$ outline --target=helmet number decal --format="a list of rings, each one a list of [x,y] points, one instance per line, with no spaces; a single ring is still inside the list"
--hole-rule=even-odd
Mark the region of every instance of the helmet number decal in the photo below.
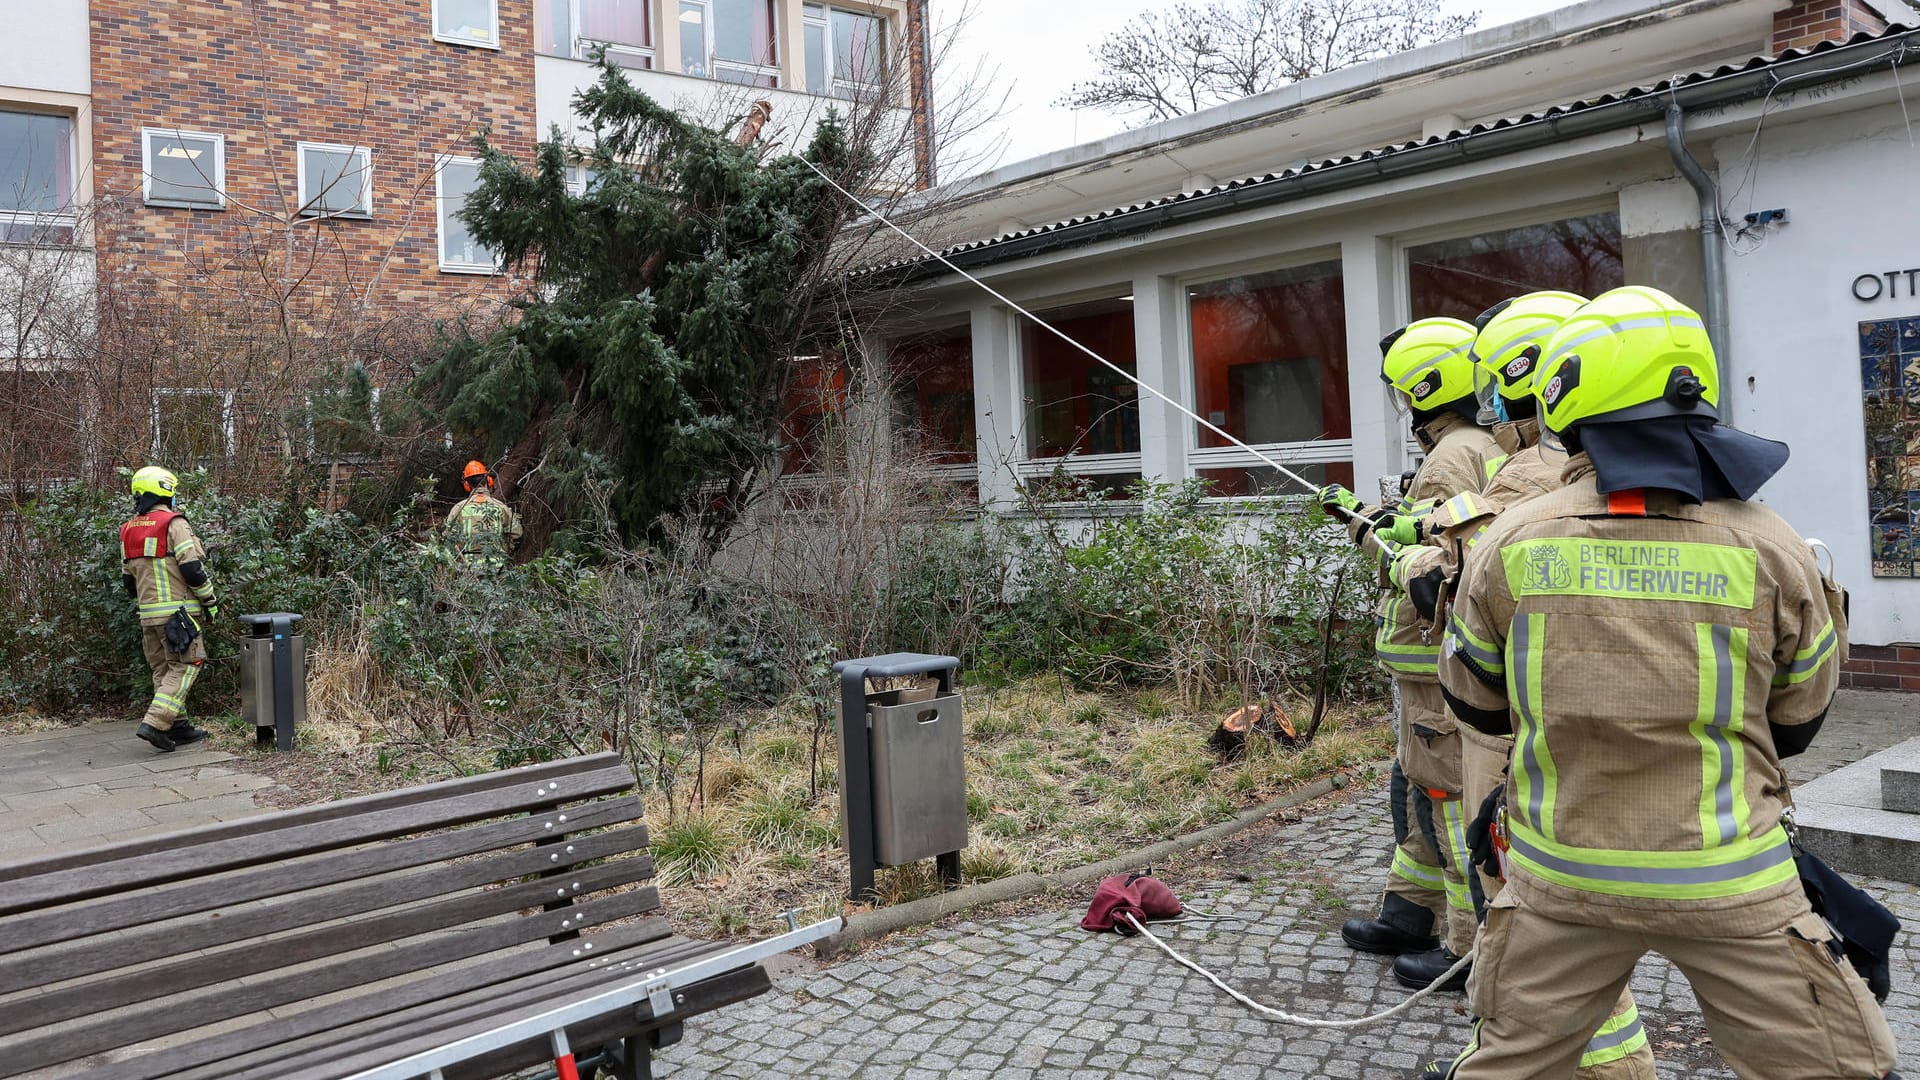
[[[1438,372],[1428,374],[1410,390],[1410,396],[1417,401],[1425,399],[1438,390],[1439,386]]]
[[[1550,409],[1557,406],[1566,393],[1577,387],[1579,383],[1579,357],[1575,355],[1568,357],[1559,369],[1540,391],[1540,399]]]
[[[1504,367],[1504,374],[1509,383],[1516,381],[1531,373],[1540,354],[1538,345],[1525,349]]]

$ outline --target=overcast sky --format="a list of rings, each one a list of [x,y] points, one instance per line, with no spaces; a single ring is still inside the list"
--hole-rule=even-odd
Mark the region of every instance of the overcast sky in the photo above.
[[[1096,43],[1144,10],[1168,4],[1169,0],[974,0],[976,14],[959,43],[960,62],[949,67],[970,72],[981,57],[998,68],[1002,88],[1009,92],[1006,108],[991,132],[983,132],[980,145],[1003,138],[1006,146],[996,160],[984,160],[965,172],[1022,160],[1122,131],[1127,126],[1110,115],[1094,110],[1073,110],[1053,104],[1076,82],[1094,75],[1092,51]],[[1449,11],[1479,10],[1481,28],[1502,24],[1564,5],[1558,0],[1486,0],[1480,3],[1446,0]],[[960,8],[965,0],[936,0],[931,6],[936,18]],[[975,157],[978,147],[969,147],[964,156]]]

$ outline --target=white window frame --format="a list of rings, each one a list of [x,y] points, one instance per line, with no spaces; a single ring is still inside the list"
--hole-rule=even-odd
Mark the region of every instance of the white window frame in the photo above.
[[[450,155],[440,155],[435,158],[434,176],[436,217],[435,224],[436,255],[439,270],[444,273],[484,275],[499,275],[503,270],[498,260],[491,263],[474,263],[448,260],[444,243],[443,214],[448,196],[444,190],[444,169],[451,164],[469,165],[477,169],[483,164],[479,159]]]
[[[300,215],[305,217],[340,218],[363,220],[372,218],[373,171],[370,147],[300,141],[296,148],[297,194]],[[315,192],[310,192],[307,157],[309,150],[333,153],[362,154],[365,164],[361,171],[361,189],[358,208],[349,210],[322,210],[313,208],[311,204],[319,195]]]
[[[781,82],[782,73],[779,64],[767,65],[716,58],[714,51],[714,0],[673,0],[676,19],[680,18],[681,6],[686,3],[697,4],[703,11],[702,23],[704,34],[703,52],[707,70],[703,77],[715,81],[734,82],[720,77],[719,72],[723,70],[767,77],[771,79],[771,87],[761,87],[754,83],[738,84],[747,85],[755,89],[786,89]],[[784,54],[787,44],[782,38],[783,22],[780,4],[774,3],[772,13],[771,41],[775,59]],[[768,0],[751,0],[755,3],[764,3]]]
[[[197,397],[218,396],[221,407],[221,459],[231,460],[234,455],[235,429],[235,390],[207,387],[157,387],[152,389],[150,399],[150,416],[151,452],[157,458],[162,452],[160,416],[162,399],[174,397]]]
[[[213,210],[226,209],[224,135],[173,128],[142,127],[141,131],[142,147],[142,184],[143,204],[150,206]],[[155,136],[179,139],[205,140],[213,144],[214,149],[211,181],[215,198],[214,204],[173,199],[157,199],[152,195],[154,147],[153,140]]]
[[[432,37],[434,41],[458,46],[487,49],[500,52],[499,0],[488,0],[491,14],[491,39],[485,41],[443,33],[440,29],[440,13],[442,0],[433,0],[431,16],[432,22]]]
[[[882,26],[881,44],[883,69],[887,59],[884,54],[888,47],[887,40],[891,33],[891,24],[887,17],[879,13],[825,4],[805,3],[803,7],[803,35],[805,27],[819,27],[823,33],[824,80],[827,97],[857,102],[878,101],[885,97],[886,88],[884,70],[881,83],[866,83],[840,79],[836,74],[835,52],[837,47],[832,21],[834,11],[876,19]],[[806,63],[803,38],[801,64]],[[816,18],[814,11],[822,12]]]
[[[569,20],[570,56],[575,59],[590,60],[594,50],[604,46],[609,56],[627,56],[646,59],[648,63],[644,70],[658,70],[660,65],[658,54],[658,27],[655,15],[663,0],[647,0],[651,35],[655,38],[655,46],[639,46],[584,37],[580,32],[582,24],[581,7],[584,0],[552,0],[567,7]],[[677,0],[667,0],[675,3],[677,17]]]
[[[1346,265],[1338,248],[1310,248],[1289,253],[1280,259],[1265,259],[1212,268],[1173,279],[1176,301],[1177,395],[1187,406],[1198,409],[1198,388],[1193,353],[1192,290],[1209,285],[1328,263],[1338,264],[1343,282],[1346,277]],[[1304,466],[1352,463],[1356,444],[1353,437],[1250,444],[1252,451],[1233,444],[1220,447],[1200,447],[1198,425],[1184,415],[1180,420],[1181,480],[1197,479],[1202,471],[1271,468],[1254,450],[1290,466]],[[1216,499],[1238,502],[1269,500],[1285,503],[1299,502],[1300,496],[1290,494],[1258,496],[1212,496]]]
[[[69,157],[69,174],[74,177],[76,191],[69,191],[66,210],[36,211],[0,209],[0,237],[4,237],[6,226],[27,225],[35,228],[66,229],[70,238],[64,243],[44,246],[74,248],[87,246],[81,237],[77,206],[78,166],[80,159],[79,135],[80,123],[77,115],[57,109],[37,107],[29,103],[0,102],[0,112],[59,117],[69,121],[69,137],[67,150]],[[28,241],[23,244],[0,241],[0,246],[40,246],[41,241]]]

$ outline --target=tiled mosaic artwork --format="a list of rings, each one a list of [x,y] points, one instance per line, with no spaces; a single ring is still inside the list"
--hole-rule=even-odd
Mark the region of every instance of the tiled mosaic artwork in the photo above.
[[[1876,577],[1920,577],[1920,544],[1915,541],[1916,529],[1920,529],[1920,317],[1862,322],[1858,326],[1865,415],[1873,572]]]

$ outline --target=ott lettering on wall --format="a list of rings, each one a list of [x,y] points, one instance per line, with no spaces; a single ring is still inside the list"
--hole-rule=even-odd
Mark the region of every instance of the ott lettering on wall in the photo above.
[[[1920,295],[1920,268],[1860,274],[1852,282],[1852,293],[1856,300],[1869,303],[1883,299],[1912,298]],[[1905,286],[1905,293],[1901,293],[1902,282]]]

